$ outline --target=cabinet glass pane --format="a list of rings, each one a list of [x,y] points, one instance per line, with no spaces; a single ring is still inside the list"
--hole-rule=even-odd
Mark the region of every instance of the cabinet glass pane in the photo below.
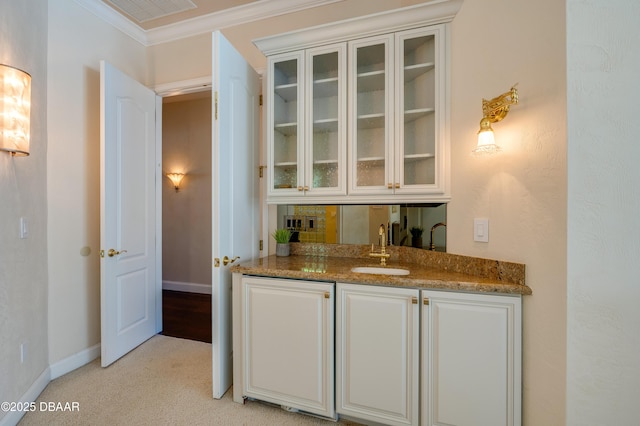
[[[435,139],[436,135],[435,118],[435,40],[433,35],[403,39],[403,53],[402,76],[404,101],[402,106],[404,118],[403,139],[403,155],[404,185],[435,184]]]
[[[312,70],[312,97],[313,101],[312,108],[312,158],[313,178],[312,187],[317,188],[330,188],[339,186],[338,171],[339,145],[339,88],[338,84],[339,80],[339,56],[337,51],[324,54],[320,54],[313,57]]]
[[[356,78],[356,101],[357,137],[356,148],[357,174],[356,185],[360,187],[373,186],[383,186],[385,182],[385,162],[386,154],[385,149],[386,121],[386,74],[385,70],[386,44],[377,44],[358,48],[356,52],[357,73]]]
[[[293,59],[276,63],[273,66],[274,89],[273,98],[273,128],[274,188],[291,188],[297,186],[297,156],[298,134],[298,94],[299,88],[297,76],[298,70],[298,59]]]

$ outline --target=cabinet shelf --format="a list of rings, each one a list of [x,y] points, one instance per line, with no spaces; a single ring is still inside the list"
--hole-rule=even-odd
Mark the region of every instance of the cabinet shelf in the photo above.
[[[330,118],[328,119],[315,120],[313,123],[313,133],[330,132],[334,132],[338,130],[338,118]]]
[[[404,67],[404,79],[405,83],[413,80],[419,76],[424,74],[429,71],[435,68],[435,62],[429,62],[425,63],[410,65]]]
[[[274,163],[274,167],[288,167],[297,166],[297,162],[293,161],[288,161],[284,162],[278,162]]]
[[[379,157],[366,157],[358,158],[358,165],[364,165],[372,167],[383,166],[384,166],[385,162],[385,158],[381,156]]]
[[[358,129],[364,129],[383,128],[385,125],[385,117],[384,113],[376,113],[374,114],[367,114],[358,116]]]
[[[423,154],[412,154],[404,155],[405,162],[411,162],[428,159],[435,158],[435,155],[432,153],[425,153]]]
[[[360,73],[357,76],[357,89],[359,93],[384,90],[385,86],[385,70],[378,70],[380,71],[375,71]]]
[[[337,166],[338,164],[338,160],[336,159],[328,159],[326,160],[314,160],[313,163],[315,165],[333,166]]]
[[[404,121],[405,123],[417,120],[418,119],[427,115],[435,113],[435,108],[420,108],[418,109],[405,110],[404,115]]]
[[[293,122],[289,122],[291,123],[279,123],[274,125],[274,130],[285,136],[289,136],[294,135],[297,133],[297,123]]]
[[[314,97],[318,98],[333,97],[338,96],[338,77],[331,77],[333,78],[318,79],[313,81],[313,85]]]
[[[274,93],[287,102],[293,101],[297,100],[298,86],[295,82],[291,84],[287,84],[279,85],[274,87]]]

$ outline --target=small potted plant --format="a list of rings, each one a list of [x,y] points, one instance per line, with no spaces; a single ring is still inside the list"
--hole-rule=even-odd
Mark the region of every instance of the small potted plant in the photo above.
[[[421,227],[413,227],[409,229],[412,236],[412,247],[421,248],[423,247],[422,240],[423,228]]]
[[[289,243],[291,236],[291,231],[287,229],[277,229],[272,235],[276,242],[276,256],[289,256],[290,252],[290,247]]]

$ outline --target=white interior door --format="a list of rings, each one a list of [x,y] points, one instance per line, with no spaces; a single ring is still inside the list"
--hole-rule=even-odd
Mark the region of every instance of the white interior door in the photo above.
[[[154,92],[137,82],[106,62],[101,60],[101,179],[100,190],[101,208],[100,215],[101,253],[101,365],[106,367],[159,331],[161,322],[161,282],[159,240],[156,236],[160,222],[158,206],[159,202],[160,152],[156,136],[160,132],[156,124],[156,110],[162,106]]]
[[[258,142],[259,120],[259,79],[257,74],[220,32],[213,32],[213,136],[212,159],[212,239],[214,260],[212,298],[212,330],[213,398],[221,398],[232,383],[231,282],[230,263],[225,263],[225,257],[232,259],[239,255],[240,261],[259,256],[259,191],[258,172],[259,149]]]

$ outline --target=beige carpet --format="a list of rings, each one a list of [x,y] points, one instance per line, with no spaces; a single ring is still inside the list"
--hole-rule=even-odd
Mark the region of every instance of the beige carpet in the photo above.
[[[336,423],[304,415],[287,412],[279,408],[258,402],[234,403],[230,389],[221,400],[213,400],[211,385],[211,344],[160,335],[156,335],[109,367],[101,368],[99,359],[51,382],[36,401],[37,407],[41,407],[41,402],[70,403],[78,402],[79,412],[60,412],[37,411],[27,413],[19,424],[23,426],[30,425],[323,425],[335,425]]]

